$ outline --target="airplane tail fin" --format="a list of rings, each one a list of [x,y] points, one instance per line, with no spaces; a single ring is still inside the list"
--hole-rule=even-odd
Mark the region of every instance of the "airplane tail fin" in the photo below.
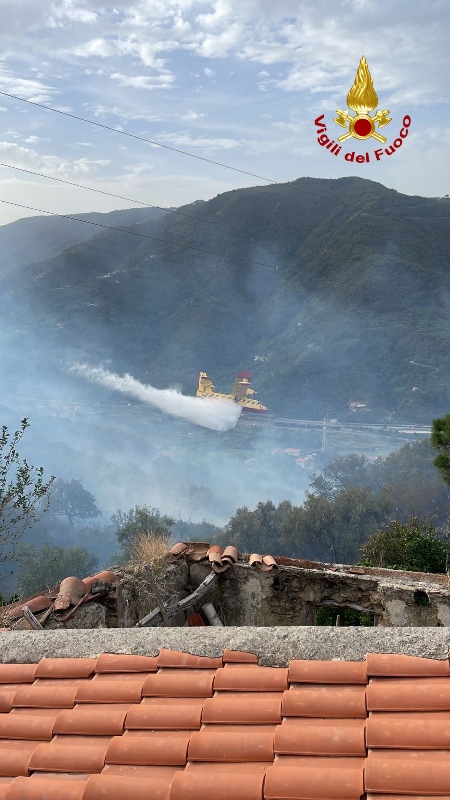
[[[214,391],[214,387],[212,381],[206,373],[200,371],[198,379],[198,385],[196,395],[201,396],[212,394]]]

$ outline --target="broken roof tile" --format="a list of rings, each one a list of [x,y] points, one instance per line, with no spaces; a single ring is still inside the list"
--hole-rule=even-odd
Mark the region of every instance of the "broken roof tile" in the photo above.
[[[293,684],[289,690],[283,693],[282,710],[283,716],[296,717],[343,718],[366,718],[366,687],[357,685],[323,685],[319,686],[311,684]]]
[[[422,658],[407,655],[397,654],[368,654],[366,660],[367,676],[406,677],[427,677],[450,676],[450,667],[448,659],[442,660]]]
[[[444,677],[436,677],[432,678],[377,678],[371,679],[367,688],[367,707],[369,711],[441,711],[450,710],[450,681]]]
[[[259,660],[257,654],[240,651],[231,650],[226,647],[223,652],[223,660],[224,664],[231,663],[236,663],[240,664],[247,663],[258,664]]]
[[[322,661],[294,660],[290,662],[288,679],[290,683],[304,683],[337,684],[367,684],[366,662],[336,661]]]
[[[232,670],[218,670],[215,677],[214,684],[214,691],[220,691],[227,690],[235,692],[239,691],[254,692],[262,691],[266,692],[281,691],[287,689],[288,683],[288,669],[246,665],[242,667],[238,666]]]
[[[211,658],[200,656],[192,655],[188,653],[182,653],[168,649],[162,648],[157,659],[157,664],[159,668],[167,668],[171,667],[178,668],[200,669],[198,668],[216,669],[222,667],[223,661],[221,657],[215,658]]]
[[[157,672],[157,657],[133,655],[102,653],[97,659],[95,673],[124,673]]]

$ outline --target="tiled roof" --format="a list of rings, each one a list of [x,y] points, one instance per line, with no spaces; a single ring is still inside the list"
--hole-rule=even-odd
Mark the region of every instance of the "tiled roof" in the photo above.
[[[262,667],[253,653],[225,650],[219,659],[162,649],[157,656],[103,654],[96,658],[44,658],[36,664],[0,664],[0,800],[250,800],[358,800],[366,793],[369,800],[397,800],[401,797],[450,797],[450,662],[399,655],[368,655],[364,662],[292,660],[288,668]]]

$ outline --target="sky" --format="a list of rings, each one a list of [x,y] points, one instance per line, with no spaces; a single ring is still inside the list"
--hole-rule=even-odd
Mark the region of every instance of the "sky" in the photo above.
[[[174,207],[240,187],[265,184],[262,180],[119,134],[120,130],[280,182],[307,176],[329,179],[358,174],[406,194],[439,197],[450,193],[449,163],[450,123],[448,80],[450,73],[450,3],[446,0],[267,0],[131,0],[114,5],[96,0],[0,0],[0,91],[97,122],[116,130],[107,130],[0,95],[0,162],[9,166],[0,166],[0,200],[65,214],[133,207],[132,199],[145,204]],[[346,101],[362,54],[367,60],[381,109],[389,109],[392,122],[378,131],[388,139],[384,146],[372,138],[366,142],[346,141],[337,157],[318,144],[314,120],[322,114],[333,141],[345,132],[333,122],[337,108],[347,110]],[[14,170],[12,166],[124,196],[123,201]],[[407,136],[393,153],[375,158],[374,151],[398,141],[405,114],[412,119]],[[36,212],[0,203],[0,225]],[[344,153],[369,153],[369,163],[345,162]]]

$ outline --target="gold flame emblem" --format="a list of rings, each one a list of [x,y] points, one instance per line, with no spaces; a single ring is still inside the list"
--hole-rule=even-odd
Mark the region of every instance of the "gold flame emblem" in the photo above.
[[[356,75],[354,83],[347,96],[347,106],[356,113],[353,117],[348,111],[336,110],[338,116],[334,120],[337,124],[345,128],[349,128],[348,132],[337,139],[341,143],[351,137],[361,140],[365,140],[371,137],[384,144],[387,139],[376,131],[376,124],[380,128],[393,121],[388,117],[389,110],[378,110],[372,118],[368,112],[374,111],[378,104],[378,98],[374,88],[372,79],[366,59],[362,56]]]

